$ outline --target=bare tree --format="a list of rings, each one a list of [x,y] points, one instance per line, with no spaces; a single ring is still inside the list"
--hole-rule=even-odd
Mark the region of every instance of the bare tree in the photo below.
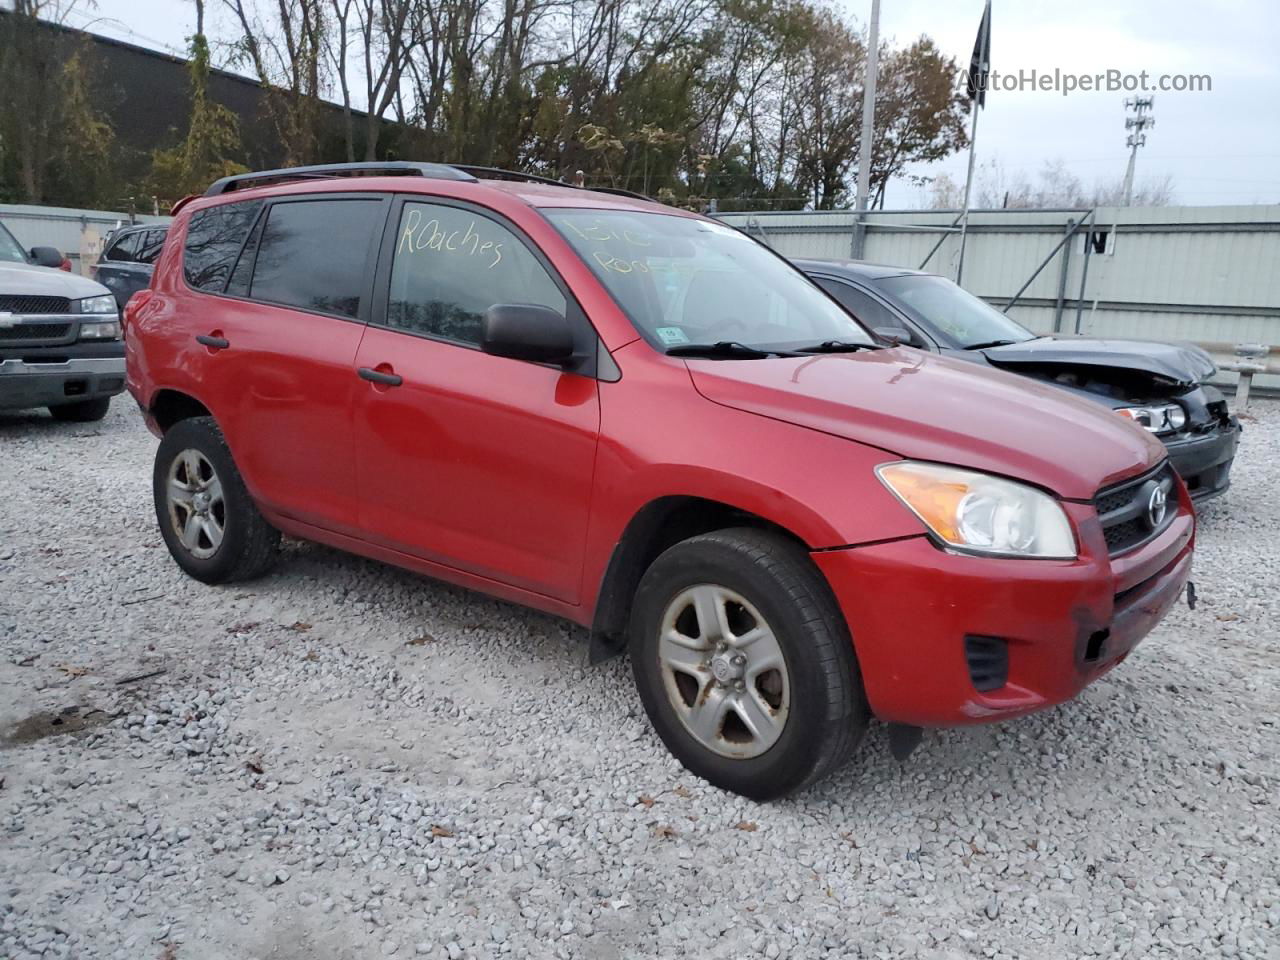
[[[268,113],[284,150],[284,163],[294,165],[312,162],[318,155],[318,132],[325,52],[324,40],[326,25],[324,0],[278,0],[263,19],[252,13],[244,0],[223,0],[224,6],[234,14],[242,31],[242,37],[233,46],[237,60],[248,63],[267,92]]]

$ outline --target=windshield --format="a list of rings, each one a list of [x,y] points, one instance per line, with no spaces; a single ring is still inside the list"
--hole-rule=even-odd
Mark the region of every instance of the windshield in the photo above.
[[[26,263],[26,257],[23,250],[6,228],[0,225],[0,262],[13,262]]]
[[[924,321],[952,339],[961,348],[1031,340],[1036,336],[980,299],[970,294],[953,282],[942,277],[927,275],[907,275],[877,280],[878,285],[912,310]]]
[[[666,350],[693,344],[731,343],[770,351],[796,349],[833,341],[871,345],[873,340],[856,322],[802,274],[746,236],[725,225],[698,219],[646,212],[555,209],[542,211],[596,274],[640,332],[656,348]]]

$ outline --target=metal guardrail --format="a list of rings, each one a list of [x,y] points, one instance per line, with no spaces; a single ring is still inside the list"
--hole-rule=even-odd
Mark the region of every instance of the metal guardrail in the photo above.
[[[1211,354],[1228,355],[1234,359],[1218,360],[1215,356],[1215,362],[1220,370],[1236,372],[1238,376],[1234,406],[1237,414],[1247,412],[1252,388],[1252,380],[1255,375],[1280,375],[1280,346],[1260,344],[1238,344],[1208,341],[1195,344]]]

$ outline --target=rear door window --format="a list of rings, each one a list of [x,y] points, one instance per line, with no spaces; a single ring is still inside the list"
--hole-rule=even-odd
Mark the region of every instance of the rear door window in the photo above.
[[[195,288],[209,292],[222,292],[245,238],[263,205],[263,200],[225,204],[198,211],[193,214],[187,230],[184,247],[184,271],[187,282]]]
[[[107,250],[106,259],[115,262],[135,262],[138,246],[142,234],[138,232],[132,232],[121,237]]]
[[[144,264],[153,264],[163,248],[166,232],[162,230],[152,230],[139,235],[143,238],[136,257],[137,262]]]
[[[403,205],[393,253],[386,325],[416,334],[474,346],[480,344],[482,316],[494,304],[532,304],[551,308],[565,316],[567,299],[545,268],[518,236],[496,221],[466,209],[428,203],[407,202]]]
[[[385,217],[385,201],[380,197],[349,199],[335,199],[277,202],[269,208],[256,253],[249,294],[251,299],[356,319],[370,283],[368,266],[373,238],[381,232]]]

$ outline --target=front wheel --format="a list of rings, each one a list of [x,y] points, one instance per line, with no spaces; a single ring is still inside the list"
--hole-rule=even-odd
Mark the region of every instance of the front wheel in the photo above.
[[[634,677],[644,706],[659,736],[686,768],[719,787],[758,800],[771,800],[806,786],[842,765],[851,755],[867,726],[868,712],[849,633],[829,587],[798,543],[773,532],[742,527],[701,535],[676,544],[657,558],[642,578],[634,603],[629,642]]]
[[[169,551],[180,567],[191,576],[208,584],[253,578],[265,572],[273,564],[281,535],[263,518],[250,497],[221,432],[211,416],[182,420],[166,431],[157,451],[153,475],[153,489],[158,523]]]

